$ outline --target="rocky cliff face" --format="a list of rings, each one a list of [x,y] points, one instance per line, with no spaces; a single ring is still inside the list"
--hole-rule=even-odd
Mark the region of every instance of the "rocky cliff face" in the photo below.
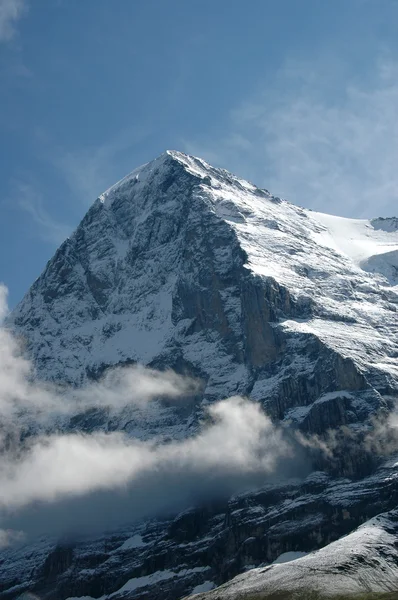
[[[398,394],[398,289],[396,284],[398,236],[395,219],[358,221],[318,214],[292,205],[228,173],[179,152],[169,152],[126,177],[96,200],[71,238],[65,241],[9,319],[9,325],[24,341],[40,378],[79,386],[98,377],[110,366],[138,363],[195,375],[203,381],[202,390],[189,412],[170,407],[151,424],[140,424],[139,434],[130,414],[111,424],[105,415],[74,415],[67,426],[72,429],[119,428],[142,437],[155,433],[184,436],[200,413],[203,404],[238,393],[260,401],[271,418],[307,433],[320,435],[345,425],[354,435],[378,413],[388,411]],[[283,551],[316,549],[355,528],[363,519],[393,507],[396,492],[394,476],[382,469],[376,476],[370,475],[378,463],[350,443],[332,463],[315,458],[315,467],[330,471],[307,484],[300,482],[280,486],[215,507],[205,508],[170,521],[138,525],[131,533],[122,532],[63,548],[47,540],[33,550],[9,551],[0,570],[4,597],[14,597],[27,588],[48,599],[75,596],[149,597],[176,599],[201,586],[220,584],[248,567],[273,561]],[[361,483],[342,482],[329,477],[364,477]]]
[[[292,408],[309,407],[302,421],[320,431],[345,419],[310,406],[328,392],[344,391],[352,412],[346,411],[346,419],[359,420],[383,404],[381,394],[396,393],[395,369],[398,297],[396,289],[383,275],[366,273],[344,250],[339,251],[320,215],[300,209],[202,161],[175,152],[166,154],[134,172],[97,199],[71,238],[65,241],[11,317],[10,324],[26,342],[40,378],[81,385],[87,378],[98,377],[108,366],[136,362],[196,373],[205,381],[203,397],[210,400],[237,393],[247,394],[264,403],[274,417],[298,419]],[[364,221],[365,233],[378,252],[386,245],[398,245],[398,234],[378,220],[376,229]],[[322,398],[322,402],[336,404],[336,398]]]
[[[195,595],[195,600],[253,600],[266,598],[270,600],[296,598],[304,600],[311,598],[319,600],[335,597],[356,599],[371,598],[375,600],[395,600],[397,586],[397,510],[379,515],[365,523],[354,532],[307,556],[304,552],[282,554],[272,565],[250,570],[211,592]]]

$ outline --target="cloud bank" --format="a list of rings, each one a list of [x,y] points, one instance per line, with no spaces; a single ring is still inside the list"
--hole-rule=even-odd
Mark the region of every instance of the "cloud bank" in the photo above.
[[[29,442],[16,461],[14,453],[4,456],[0,468],[0,506],[4,508],[19,508],[35,501],[54,501],[69,496],[77,496],[100,490],[121,488],[147,477],[158,475],[208,477],[215,482],[221,477],[227,478],[239,475],[272,473],[279,458],[290,455],[290,448],[284,440],[280,431],[276,430],[268,417],[262,413],[258,405],[238,397],[216,403],[209,408],[210,423],[204,426],[191,438],[165,444],[130,439],[120,433],[69,434],[40,437]]]
[[[116,416],[129,407],[134,407],[134,418],[150,432],[149,407],[159,410],[159,397],[178,407],[199,392],[198,382],[171,372],[160,372],[140,366],[110,371],[101,381],[91,383],[78,390],[34,382],[31,363],[21,354],[20,345],[5,328],[0,326],[0,547],[23,540],[25,536],[47,533],[72,536],[122,525],[149,516],[170,514],[203,501],[220,499],[282,477],[306,475],[311,469],[306,450],[324,456],[330,465],[338,459],[346,441],[382,457],[398,450],[398,418],[396,413],[375,420],[371,429],[354,432],[347,427],[327,432],[322,436],[301,434],[274,424],[258,403],[236,396],[202,407],[201,416],[190,430],[186,427],[182,436],[166,439],[155,433],[142,439],[126,432],[94,428],[88,433],[71,428],[69,418],[91,409],[104,409]],[[7,289],[0,285],[0,321],[7,315]]]
[[[70,430],[65,419],[93,408],[110,410],[116,415],[132,405],[138,418],[145,420],[149,405],[162,398],[179,404],[198,392],[198,382],[171,372],[159,372],[142,366],[111,370],[101,381],[91,383],[81,389],[66,389],[34,381],[31,363],[21,354],[20,346],[7,329],[0,326],[0,420],[1,442],[0,471],[0,543],[4,544],[20,539],[20,529],[41,533],[45,530],[63,532],[104,527],[104,521],[111,525],[161,512],[175,510],[204,498],[222,496],[260,482],[278,470],[280,461],[292,459],[292,449],[281,430],[275,427],[257,404],[241,397],[234,397],[209,405],[190,435],[181,439],[164,440],[157,436],[142,440],[122,432],[97,430],[87,433]],[[7,315],[7,290],[3,285],[0,289],[0,319]]]

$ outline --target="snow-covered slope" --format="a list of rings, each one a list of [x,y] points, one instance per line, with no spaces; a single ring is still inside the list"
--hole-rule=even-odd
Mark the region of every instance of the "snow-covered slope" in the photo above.
[[[271,598],[284,592],[294,592],[304,598],[309,597],[315,592],[322,598],[343,597],[354,597],[360,594],[397,592],[398,582],[398,551],[397,547],[398,521],[398,513],[393,511],[378,516],[366,522],[352,533],[313,553],[283,563],[250,570],[212,592],[195,595],[195,600],[248,600],[262,598]]]
[[[315,218],[326,227],[326,231],[318,236],[318,242],[348,256],[357,266],[366,271],[381,274],[395,286],[398,282],[398,229],[395,223],[396,219],[385,219],[363,220],[349,219],[318,213],[312,213]]]
[[[238,393],[258,400],[273,419],[308,434],[324,435],[344,425],[345,441],[330,461],[317,458],[316,466],[330,471],[307,482],[285,484],[242,499],[163,522],[139,526],[127,534],[107,535],[93,542],[61,548],[47,541],[33,548],[7,554],[0,572],[0,582],[8,599],[28,589],[48,599],[82,596],[109,597],[123,589],[122,597],[146,598],[150,581],[151,598],[174,600],[201,586],[220,585],[247,567],[272,562],[282,553],[315,550],[357,527],[364,520],[396,506],[396,466],[391,466],[372,478],[379,459],[357,443],[360,435],[371,428],[374,415],[389,410],[398,396],[398,289],[396,275],[398,232],[394,218],[362,221],[331,217],[300,208],[197,158],[170,151],[138,169],[99,196],[71,237],[63,243],[7,322],[23,340],[40,378],[79,386],[100,376],[109,367],[137,362],[193,375],[202,381],[202,390],[186,410],[158,404],[140,421],[132,408],[113,421],[105,411],[92,415],[75,415],[61,426],[72,429],[122,429],[134,437],[164,436],[168,439],[190,435],[205,404]],[[145,546],[136,546],[126,540],[142,534]],[[297,548],[297,537],[306,540],[305,547]],[[347,503],[356,507],[346,518]]]

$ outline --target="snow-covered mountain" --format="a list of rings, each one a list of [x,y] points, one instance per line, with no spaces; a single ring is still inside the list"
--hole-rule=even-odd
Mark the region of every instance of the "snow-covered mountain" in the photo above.
[[[155,434],[173,438],[187,436],[205,404],[238,393],[259,401],[275,421],[308,434],[323,435],[344,425],[345,441],[330,462],[319,459],[315,466],[329,471],[312,475],[306,481],[285,481],[219,505],[195,509],[170,521],[135,524],[130,532],[118,532],[65,547],[47,539],[34,547],[5,551],[0,573],[3,597],[11,598],[28,589],[48,599],[74,596],[156,598],[174,599],[218,585],[250,567],[271,563],[281,554],[293,551],[310,552],[350,532],[366,519],[396,507],[396,466],[386,465],[356,442],[371,429],[374,415],[389,412],[398,395],[398,231],[396,219],[350,220],[301,209],[201,160],[178,152],[168,152],[131,173],[97,199],[71,237],[59,249],[8,320],[8,325],[23,339],[40,378],[79,386],[98,377],[109,367],[137,362],[157,368],[169,368],[201,378],[203,389],[188,412],[164,405],[148,421],[137,423],[130,413],[110,423],[107,413],[75,415],[67,427],[89,429],[121,429],[143,438]]]
[[[396,315],[398,296],[396,284],[398,235],[392,220],[372,222],[343,219],[303,210],[196,158],[169,151],[157,159],[135,171],[99,197],[72,236],[64,242],[11,317],[11,324],[26,342],[41,378],[80,384],[112,365],[137,362],[199,374],[206,383],[203,398],[210,400],[240,392],[260,401],[278,418],[302,421],[321,420],[316,429],[341,424],[327,420],[327,411],[317,409],[320,403],[347,405],[341,419],[361,420],[383,403],[381,395],[396,391],[397,321]],[[323,395],[342,391],[329,397]]]

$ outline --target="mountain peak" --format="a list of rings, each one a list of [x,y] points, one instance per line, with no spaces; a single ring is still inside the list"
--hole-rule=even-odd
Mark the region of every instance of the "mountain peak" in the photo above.
[[[103,204],[112,198],[112,194],[115,190],[129,186],[136,183],[142,183],[153,177],[153,175],[162,175],[167,169],[167,167],[176,162],[188,169],[190,164],[200,160],[177,151],[167,150],[166,151],[153,160],[138,167],[124,177],[109,188],[98,197]]]
[[[380,363],[380,347],[375,343],[368,349],[366,341],[372,334],[375,319],[388,338],[395,327],[397,231],[375,230],[370,222],[330,217],[309,211],[281,200],[224,170],[215,168],[201,159],[175,151],[167,151],[153,161],[141,166],[103,193],[90,209],[73,235],[57,252],[11,317],[14,327],[26,338],[40,375],[45,378],[78,383],[110,366],[131,361],[151,364],[160,360],[170,363],[170,354],[179,355],[179,363],[193,372],[207,372],[207,397],[219,397],[232,391],[246,393],[252,367],[260,367],[277,358],[279,352],[274,345],[274,329],[268,323],[286,319],[277,329],[315,336],[337,353],[356,358],[359,368]],[[259,292],[246,292],[252,286],[275,286],[279,291],[278,307],[269,311],[261,294],[257,306],[248,307]],[[369,320],[369,301],[381,289],[386,299]],[[358,329],[358,337],[345,335],[346,322]],[[259,310],[267,313],[256,326],[252,322]],[[257,397],[262,396],[260,383],[251,388]],[[387,346],[388,354],[395,351]]]
[[[275,421],[328,442],[330,430],[345,432],[347,443],[333,450],[333,460],[320,457],[317,466],[341,477],[360,477],[372,470],[375,462],[358,436],[374,428],[374,418],[391,404],[398,393],[397,263],[398,235],[394,222],[344,219],[312,212],[283,201],[237,177],[186,154],[170,151],[134,171],[107,191],[93,204],[68,242],[61,246],[10,318],[9,324],[23,340],[40,378],[80,386],[101,376],[108,368],[138,363],[159,369],[172,369],[202,380],[201,390],[192,402],[167,407],[160,403],[140,414],[132,407],[116,417],[105,411],[75,414],[69,422],[60,424],[64,430],[105,431],[120,430],[140,439],[177,440],[191,435],[209,403],[238,394],[258,401]],[[218,580],[241,555],[241,540],[252,540],[243,553],[253,565],[264,561],[264,539],[271,535],[267,558],[272,561],[281,553],[297,550],[297,534],[309,550],[357,526],[363,518],[363,497],[372,511],[389,510],[396,497],[385,490],[390,478],[382,468],[376,478],[351,487],[322,475],[300,487],[268,494],[233,500],[220,519],[209,520],[199,535],[196,515],[186,515],[166,530],[167,545],[175,535],[176,544],[170,553],[171,566],[185,564],[185,553],[196,569],[198,554],[186,532],[190,530],[210,556],[212,535],[224,528],[216,542],[226,561],[217,567]],[[94,571],[102,586],[86,587],[87,562],[80,562],[81,551],[76,553],[73,587],[50,597],[97,596],[109,589],[112,599],[122,578],[132,571],[129,552],[115,559],[120,568],[115,578],[112,552],[112,578],[107,570],[109,553],[102,569]],[[194,587],[189,582],[177,592],[149,594],[173,600]],[[240,535],[236,548],[227,541],[231,539],[231,528]],[[148,543],[142,544],[153,553],[165,545]],[[151,560],[154,569],[164,564],[164,553],[158,562]],[[12,572],[13,559],[0,570]],[[12,575],[8,585],[14,590],[17,579]],[[323,536],[314,538],[314,522]],[[336,496],[341,496],[341,510],[336,510]],[[34,573],[28,558],[26,573]],[[87,556],[99,555],[91,546]],[[41,577],[44,570],[36,570],[34,577]],[[155,572],[153,581],[162,586]],[[70,569],[64,575],[70,581]]]
[[[158,184],[162,188],[161,180],[166,179],[170,182],[170,171],[174,169],[174,176],[175,178],[179,166],[184,173],[194,178],[198,182],[205,183],[219,189],[226,186],[235,186],[238,188],[248,190],[259,195],[270,197],[271,196],[267,190],[261,190],[254,185],[242,179],[223,169],[213,167],[202,159],[176,150],[167,150],[155,159],[138,167],[104,192],[99,197],[100,202],[104,204],[108,204],[112,202],[116,192],[125,191],[133,186],[137,184],[141,185],[150,183],[152,186]]]

